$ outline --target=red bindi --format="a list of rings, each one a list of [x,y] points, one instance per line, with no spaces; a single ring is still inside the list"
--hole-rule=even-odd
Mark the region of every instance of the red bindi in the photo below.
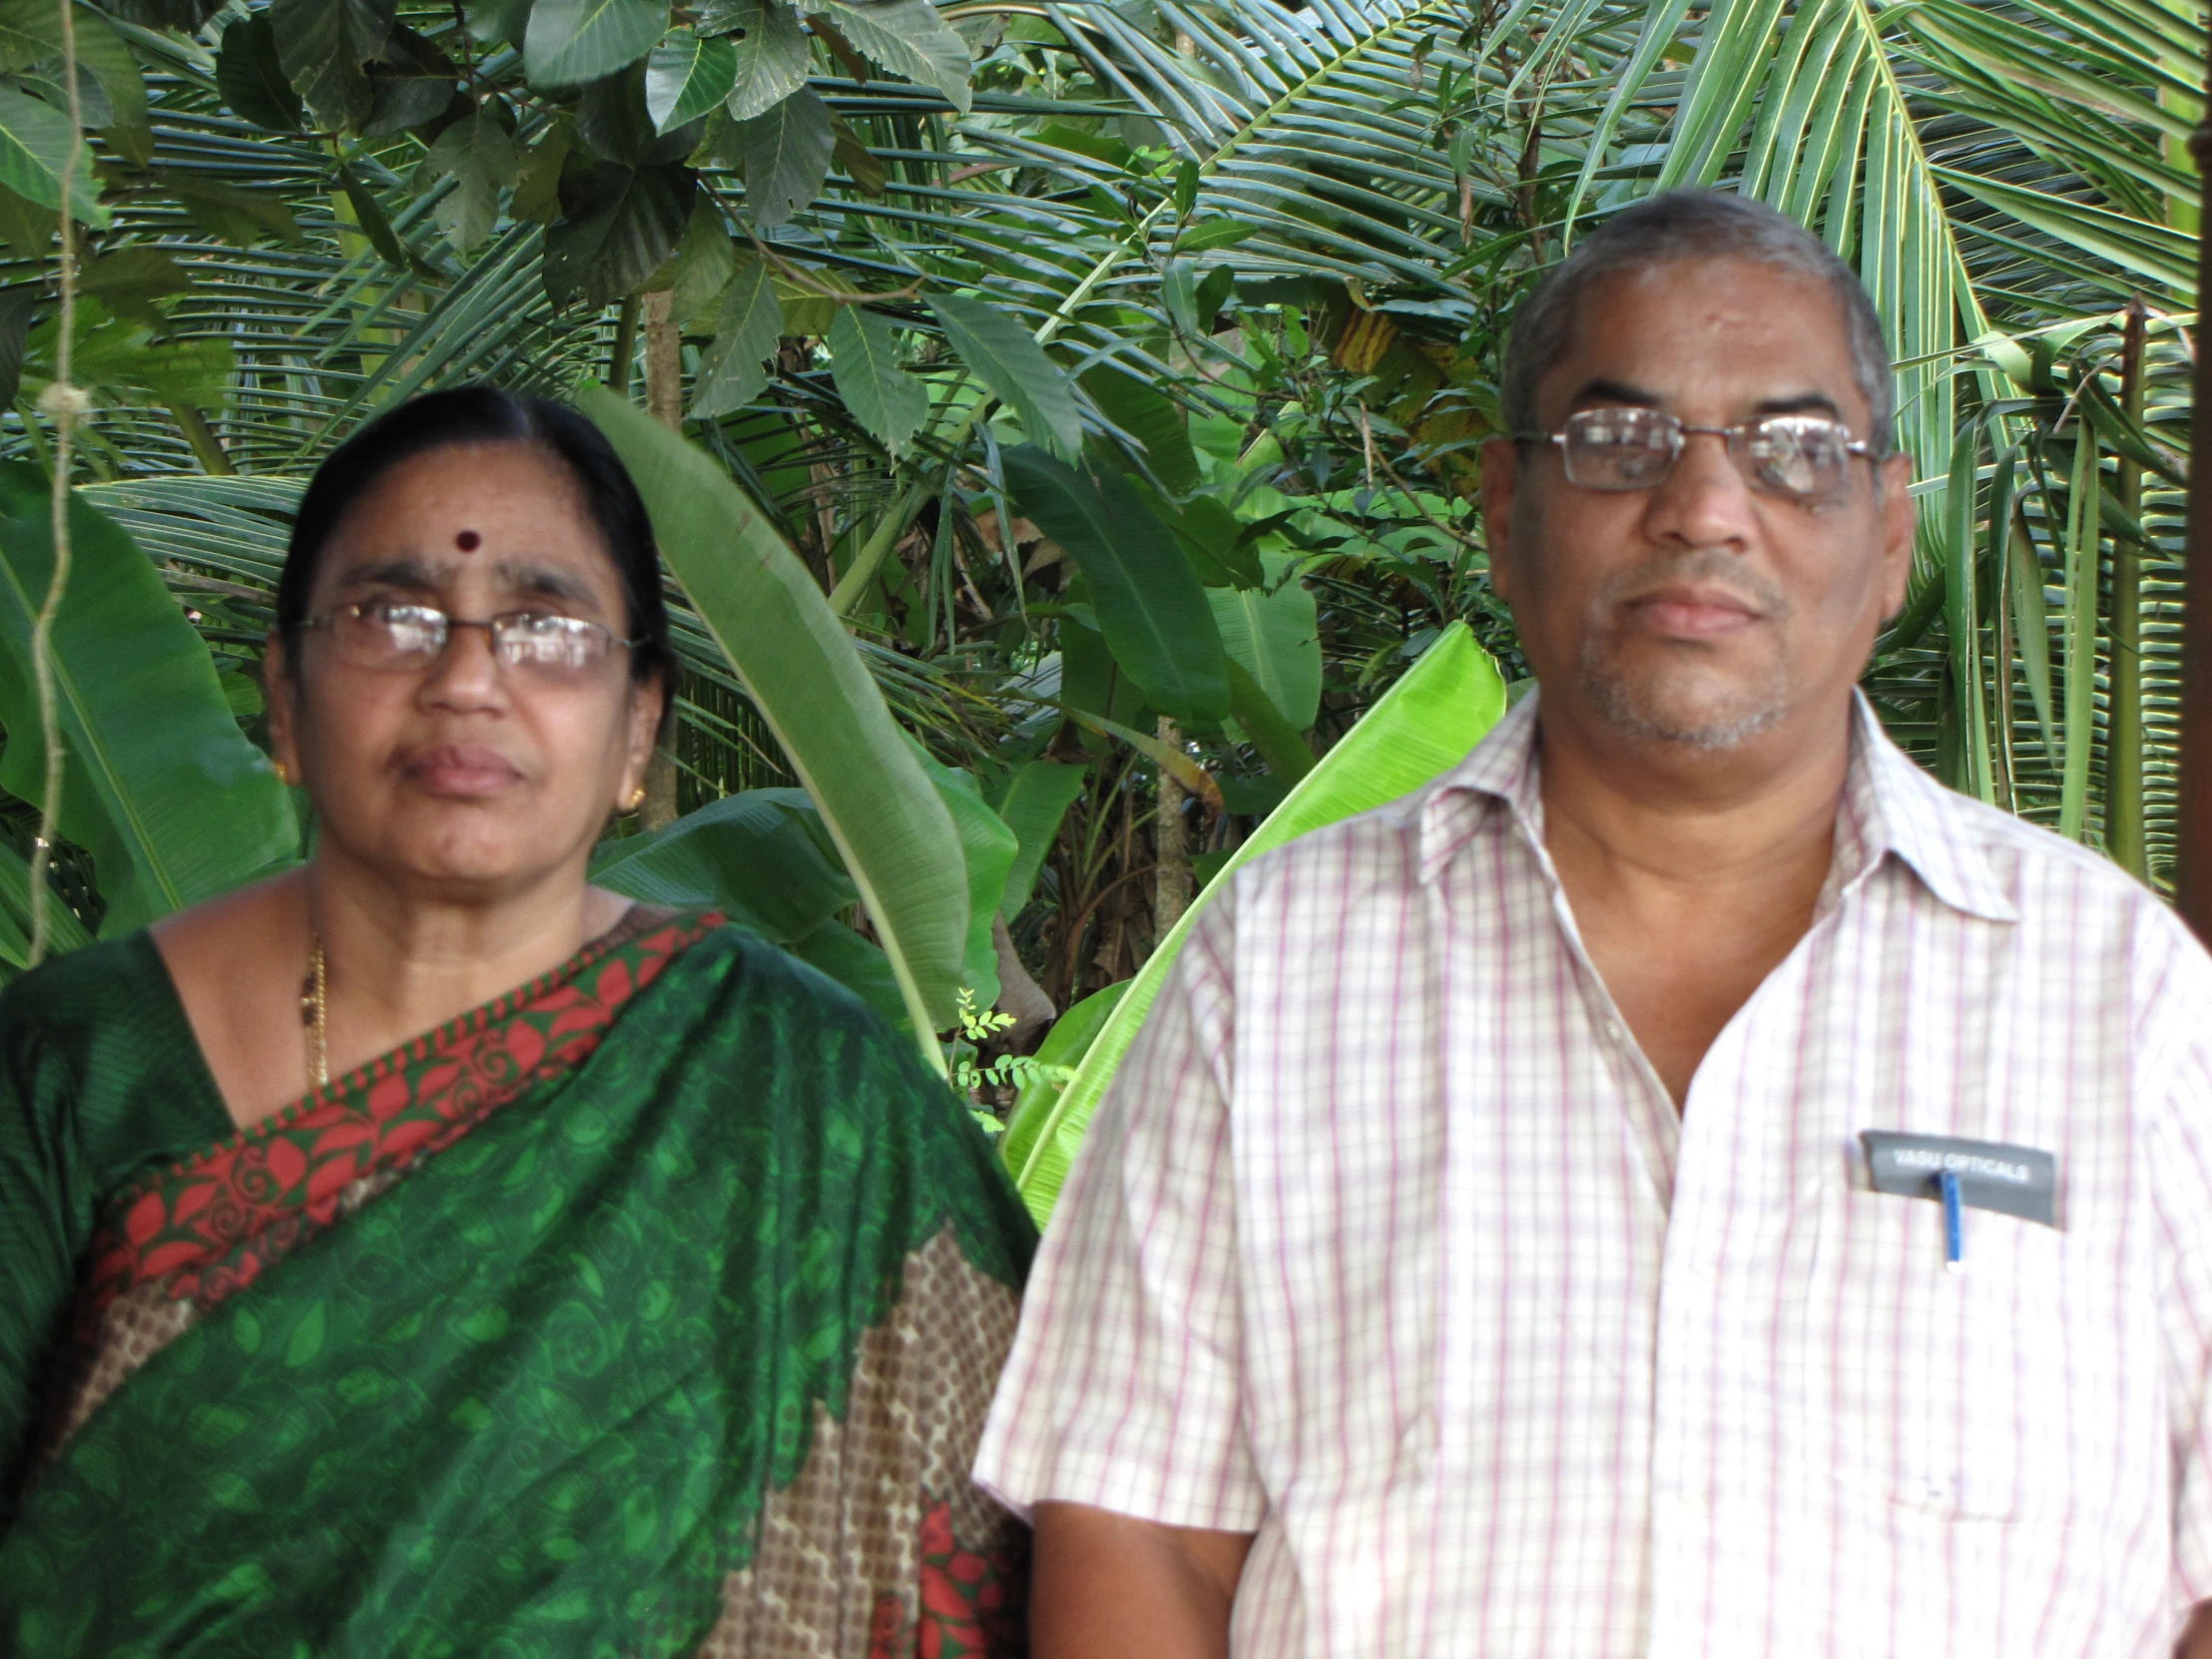
[[[481,544],[481,538],[476,531],[469,529],[458,533],[455,539],[457,548],[464,552],[474,552]]]

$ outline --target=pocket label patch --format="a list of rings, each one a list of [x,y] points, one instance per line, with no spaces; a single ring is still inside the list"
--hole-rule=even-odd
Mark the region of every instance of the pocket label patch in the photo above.
[[[1871,1130],[1861,1133],[1873,1188],[1877,1192],[1942,1201],[1946,1175],[1952,1177],[1958,1204],[2007,1214],[2055,1228],[2056,1161],[2049,1151],[2003,1143]]]

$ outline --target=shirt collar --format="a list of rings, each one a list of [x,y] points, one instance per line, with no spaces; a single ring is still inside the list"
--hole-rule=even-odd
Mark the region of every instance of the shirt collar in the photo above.
[[[1978,809],[1932,779],[1889,738],[1864,695],[1854,691],[1851,759],[1839,815],[1831,873],[1818,907],[1820,911],[1863,882],[1893,853],[1938,899],[1959,911],[1993,921],[2017,921],[2018,911],[1997,880],[1972,822]],[[1546,869],[1537,746],[1538,694],[1532,687],[1462,762],[1429,785],[1416,812],[1421,880],[1430,882],[1483,825],[1490,802],[1506,809]]]

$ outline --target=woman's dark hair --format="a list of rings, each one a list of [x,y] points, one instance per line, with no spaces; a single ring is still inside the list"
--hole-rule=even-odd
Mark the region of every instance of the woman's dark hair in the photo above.
[[[276,626],[289,657],[296,662],[315,571],[325,545],[346,513],[391,469],[417,456],[452,446],[509,442],[529,444],[559,464],[572,478],[618,574],[627,612],[632,678],[639,681],[670,664],[672,655],[657,552],[646,508],[625,466],[599,429],[573,408],[480,384],[426,394],[388,409],[353,434],[321,462],[300,500],[276,594]]]

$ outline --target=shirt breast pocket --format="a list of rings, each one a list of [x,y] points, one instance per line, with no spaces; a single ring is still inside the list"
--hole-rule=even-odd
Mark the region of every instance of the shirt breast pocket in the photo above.
[[[1806,1354],[1826,1356],[1801,1379],[1805,1453],[1852,1494],[1939,1517],[2023,1521],[2064,1512],[2077,1488],[2067,1432],[2068,1360],[2064,1328],[2065,1237],[2055,1229],[1996,1212],[1968,1208],[1963,1214],[1963,1260],[1956,1271],[1945,1269],[1943,1207],[1922,1199],[1853,1189],[1828,1204],[1805,1309],[1812,1333],[1829,1332],[1833,1341],[1808,1343]]]

